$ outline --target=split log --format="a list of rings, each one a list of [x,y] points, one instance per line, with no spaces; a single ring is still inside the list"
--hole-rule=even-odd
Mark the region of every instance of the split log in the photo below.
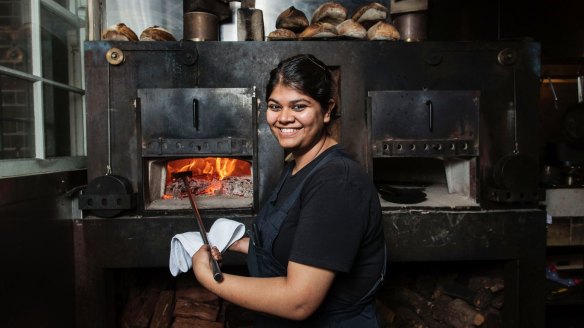
[[[473,304],[476,308],[481,309],[486,309],[490,307],[492,303],[493,299],[493,295],[491,291],[487,289],[482,288],[484,289],[479,289],[476,293],[473,302]]]
[[[190,300],[186,299],[178,298],[176,301],[174,312],[175,317],[192,318],[197,318],[202,320],[211,321],[217,321],[218,315],[220,309],[219,302],[206,303],[202,302],[194,302]]]
[[[483,324],[485,320],[484,316],[477,311],[464,301],[460,299],[454,299],[448,304],[448,308],[449,312],[448,315],[449,323],[453,326],[457,328],[466,328],[472,325],[479,326]]]
[[[130,301],[122,318],[121,326],[125,328],[144,328],[148,327],[160,294],[158,290],[149,289],[144,292]]]
[[[481,326],[484,328],[498,328],[503,326],[503,323],[500,311],[497,310],[493,308],[489,308],[488,310],[483,313],[482,313],[485,318],[484,324]]]
[[[170,326],[172,322],[175,303],[175,295],[174,290],[166,290],[161,292],[157,302],[155,306],[154,311],[150,324],[149,328],[166,328]]]
[[[200,328],[223,328],[226,326],[222,323],[191,318],[187,318],[177,317],[172,324],[171,328],[191,328],[195,327]]]
[[[477,291],[481,289],[488,289],[492,293],[496,293],[504,289],[504,280],[500,278],[494,277],[481,276],[477,276],[469,279],[468,288],[474,291]]]

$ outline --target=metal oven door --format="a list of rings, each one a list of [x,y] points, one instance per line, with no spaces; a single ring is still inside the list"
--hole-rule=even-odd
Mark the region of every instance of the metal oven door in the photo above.
[[[190,205],[187,198],[181,196],[186,186],[177,184],[172,178],[172,172],[190,170],[194,175],[189,179],[189,187],[198,198],[200,208],[226,209],[241,208],[253,208],[257,198],[257,167],[255,159],[257,155],[257,105],[254,88],[192,88],[188,89],[138,89],[138,98],[140,114],[143,167],[143,197],[145,210],[174,210],[188,209]]]

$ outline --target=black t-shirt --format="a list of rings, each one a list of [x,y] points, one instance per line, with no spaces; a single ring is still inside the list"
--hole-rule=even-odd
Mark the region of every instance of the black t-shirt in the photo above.
[[[381,209],[377,192],[370,178],[358,163],[351,159],[338,144],[327,150],[297,173],[288,177],[278,196],[277,206],[280,206],[318,162],[329,152],[337,152],[342,155],[333,159],[321,167],[308,178],[297,201],[291,209],[274,243],[273,254],[286,267],[288,260],[303,264],[326,269],[336,272],[336,278],[320,310],[329,311],[348,307],[360,300],[373,286],[379,278],[385,259]]]

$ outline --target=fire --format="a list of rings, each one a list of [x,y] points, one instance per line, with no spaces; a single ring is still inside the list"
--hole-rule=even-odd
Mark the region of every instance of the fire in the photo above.
[[[246,176],[251,175],[251,165],[249,162],[237,159],[217,157],[207,157],[205,158],[197,158],[181,159],[172,161],[167,164],[167,180],[171,179],[173,173],[191,171],[193,176],[206,175],[210,177],[216,177],[221,180],[228,176]]]
[[[251,164],[246,161],[232,158],[212,157],[196,158],[180,159],[169,162],[166,166],[167,170],[166,180],[168,185],[173,183],[173,179],[172,174],[179,172],[192,172],[191,179],[195,179],[199,181],[209,181],[203,190],[196,190],[195,194],[209,194],[213,195],[220,191],[223,187],[221,180],[223,180],[228,177],[246,177],[251,176]],[[177,196],[167,193],[161,198],[166,199],[171,199]]]

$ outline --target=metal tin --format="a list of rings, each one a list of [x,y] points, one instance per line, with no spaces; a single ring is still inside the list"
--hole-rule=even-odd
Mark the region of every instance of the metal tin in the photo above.
[[[184,30],[183,35],[184,40],[199,41],[218,41],[219,30],[218,19],[216,15],[205,12],[186,12],[183,17]]]

